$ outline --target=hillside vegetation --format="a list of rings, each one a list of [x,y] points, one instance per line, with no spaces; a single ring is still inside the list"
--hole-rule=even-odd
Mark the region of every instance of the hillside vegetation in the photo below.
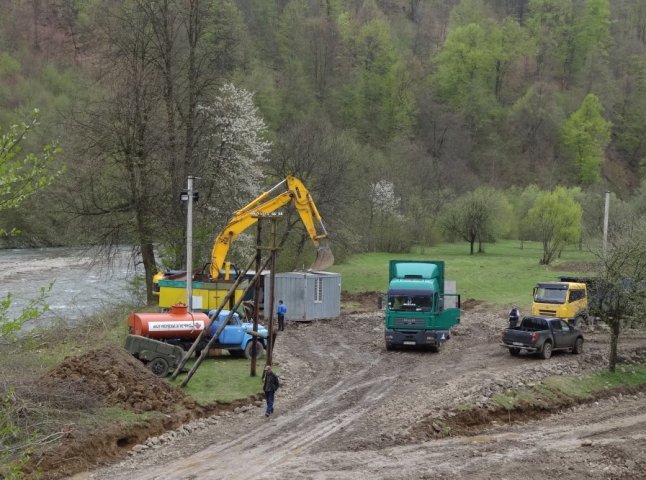
[[[643,214],[642,165],[646,152],[643,130],[646,118],[646,8],[641,0],[342,0],[236,1],[100,1],[0,2],[0,125],[20,124],[34,108],[40,109],[39,126],[20,144],[25,152],[56,141],[63,149],[52,168],[60,173],[51,184],[17,208],[1,208],[3,228],[15,234],[2,240],[10,246],[80,244],[111,246],[130,243],[145,268],[150,300],[152,275],[160,267],[185,265],[186,207],[177,198],[194,174],[199,197],[193,212],[194,256],[196,268],[207,262],[214,237],[233,212],[290,174],[301,178],[309,188],[329,230],[338,262],[351,253],[370,251],[407,252],[415,245],[431,245],[447,240],[466,241],[472,254],[482,250],[483,243],[503,239],[534,240],[543,246],[535,261],[551,265],[565,246],[588,243],[601,237],[605,190],[611,191],[611,226]],[[281,235],[281,270],[308,264],[313,252],[295,211],[288,209],[280,227],[283,233],[300,229],[300,234]],[[235,244],[230,258],[238,261],[249,252],[254,240],[241,238]]]

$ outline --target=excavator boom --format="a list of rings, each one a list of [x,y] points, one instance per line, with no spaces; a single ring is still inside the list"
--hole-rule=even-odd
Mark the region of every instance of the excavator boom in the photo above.
[[[327,232],[317,208],[308,190],[300,180],[292,176],[288,177],[268,191],[262,194],[234,214],[220,234],[216,237],[212,251],[210,274],[211,278],[217,279],[225,263],[225,259],[231,244],[238,236],[256,222],[258,216],[269,214],[292,202],[296,208],[310,238],[317,249],[317,258],[310,269],[321,270],[333,265],[334,258],[329,247],[319,245],[319,240],[327,238]],[[288,189],[272,198],[272,194],[285,184]]]

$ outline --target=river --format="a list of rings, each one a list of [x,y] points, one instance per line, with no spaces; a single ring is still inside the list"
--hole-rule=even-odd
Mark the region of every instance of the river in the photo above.
[[[141,300],[131,291],[130,282],[137,275],[143,275],[143,267],[134,267],[129,248],[121,248],[110,265],[102,262],[97,254],[86,249],[70,248],[14,249],[0,250],[0,298],[4,299],[9,292],[12,297],[12,305],[9,311],[9,317],[15,317],[30,300],[38,295],[41,288],[53,284],[47,303],[51,309],[39,319],[30,322],[24,326],[26,330],[60,319],[73,323],[99,311],[124,302],[135,303]]]

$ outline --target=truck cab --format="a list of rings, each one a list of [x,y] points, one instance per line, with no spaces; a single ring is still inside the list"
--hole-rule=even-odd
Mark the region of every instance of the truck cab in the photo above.
[[[228,350],[234,356],[244,356],[247,358],[252,358],[253,323],[246,322],[242,322],[237,312],[233,313],[232,317],[224,328],[220,334],[214,347]],[[265,326],[258,324],[256,357],[261,356],[267,347],[268,330]],[[222,310],[217,318],[214,318],[209,327],[209,331],[210,337],[214,335],[229,315],[230,311]],[[215,311],[209,312],[209,318],[216,312]]]
[[[445,292],[444,275],[444,261],[417,261],[391,260],[389,268],[389,284],[385,315],[385,341],[387,350],[391,350],[398,346],[418,346],[427,347],[434,351],[438,350],[442,343],[450,337],[450,328],[460,322],[459,294]]]
[[[576,325],[580,323],[587,318],[588,312],[588,291],[586,283],[582,282],[561,281],[559,282],[540,282],[533,290],[533,301],[531,311],[532,315],[554,317],[568,321]]]

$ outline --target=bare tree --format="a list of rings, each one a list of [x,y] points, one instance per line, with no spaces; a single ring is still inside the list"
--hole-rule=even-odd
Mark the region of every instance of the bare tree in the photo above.
[[[629,322],[639,324],[644,324],[643,314],[646,304],[646,219],[640,218],[639,220],[627,222],[612,235],[606,253],[600,252],[599,273],[593,287],[593,294],[590,309],[593,314],[599,317],[610,326],[610,345],[609,370],[614,373],[616,367],[618,352],[618,341],[621,332]]]
[[[483,243],[494,240],[509,229],[509,223],[505,220],[511,217],[511,207],[505,197],[498,191],[489,187],[481,187],[460,197],[453,204],[449,205],[442,217],[441,223],[444,230],[450,238],[460,238],[468,242],[470,246],[470,254],[474,254],[474,243],[478,241],[478,253],[484,253]]]
[[[91,223],[95,242],[103,247],[109,256],[119,244],[134,244],[144,266],[148,301],[153,302],[152,278],[157,269],[154,250],[155,226],[161,215],[158,194],[164,171],[160,162],[160,144],[161,132],[156,121],[159,116],[158,106],[160,102],[157,85],[157,72],[152,62],[151,25],[144,12],[135,5],[132,9],[124,9],[117,15],[108,18],[107,28],[112,47],[105,55],[108,66],[102,79],[106,94],[103,100],[89,109],[87,114],[76,117],[74,124],[84,138],[84,145],[77,147],[77,154],[83,161],[73,165],[67,178],[70,186],[64,199],[69,210],[83,221]]]

